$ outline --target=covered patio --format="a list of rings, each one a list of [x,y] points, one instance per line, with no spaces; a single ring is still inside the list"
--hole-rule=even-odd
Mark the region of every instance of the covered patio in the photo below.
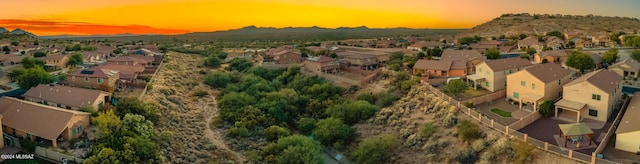
[[[472,74],[474,75],[470,75],[466,76],[467,84],[472,86],[474,90],[477,90],[477,86],[483,84],[481,83],[486,81],[485,78],[477,74]]]
[[[520,94],[519,99],[519,109],[522,110],[523,108],[523,103],[529,103],[533,104],[533,112],[537,112],[538,103],[541,101],[544,96],[532,93],[527,92],[525,93]]]
[[[588,106],[584,103],[577,102],[569,100],[563,99],[561,99],[561,100],[555,103],[555,118],[558,118],[558,115],[559,109],[571,111],[576,113],[576,123],[580,122],[581,111],[586,109],[587,107]]]
[[[594,145],[592,140],[593,132],[590,127],[586,124],[582,123],[573,123],[569,124],[558,124],[560,131],[560,137],[562,137],[564,142],[564,147],[567,147],[567,143],[569,142],[576,143],[575,147],[580,149],[580,143],[584,140],[583,136],[587,135],[589,139],[588,141],[588,145]]]

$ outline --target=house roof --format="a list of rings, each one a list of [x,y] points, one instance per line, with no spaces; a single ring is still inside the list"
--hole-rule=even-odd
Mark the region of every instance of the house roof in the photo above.
[[[51,85],[41,84],[28,90],[23,96],[28,97],[39,99],[50,102],[67,105],[67,106],[80,107],[92,105],[102,94],[106,94],[110,95],[110,93],[98,90],[80,88],[67,86],[57,85]]]
[[[483,45],[498,45],[502,44],[502,42],[495,40],[485,40],[487,41],[482,41],[478,44]]]
[[[602,63],[602,56],[599,55],[594,53],[589,53],[590,57],[594,60],[594,63],[599,64],[597,63]]]
[[[569,124],[558,124],[559,127],[564,135],[568,136],[572,136],[589,134],[593,134],[593,132],[589,126],[587,124],[583,123],[573,123]]]
[[[68,74],[68,76],[90,77],[105,78],[110,78],[119,73],[118,71],[105,69],[95,67],[93,68],[86,69],[84,70],[79,70],[75,72]]]
[[[550,50],[548,51],[543,51],[538,53],[539,56],[542,57],[548,56],[559,57],[565,57],[569,55],[566,51],[562,50]]]
[[[306,59],[308,60],[321,63],[330,62],[336,61],[337,60],[329,57],[323,56],[320,56],[316,57],[310,57]]]
[[[45,57],[45,60],[61,60],[69,56],[65,55],[49,55]]]
[[[608,68],[617,67],[621,67],[622,65],[626,65],[631,68],[626,68],[624,69],[628,69],[636,71],[640,70],[640,63],[637,61],[630,58],[621,62],[613,64]]]
[[[577,84],[585,82],[589,83],[595,86],[603,91],[607,93],[611,93],[621,85],[623,81],[622,77],[616,73],[612,71],[604,69],[599,69],[601,70],[594,71],[586,74],[576,79],[571,82],[566,84],[565,86],[568,86]]]
[[[442,55],[440,60],[449,61],[457,61],[455,60],[464,61],[468,61],[476,59],[482,60],[486,60],[486,57],[476,50],[452,50],[448,49],[443,51]]]
[[[106,61],[111,62],[129,62],[140,63],[140,64],[144,63],[146,64],[151,63],[153,62],[155,58],[151,56],[118,56],[120,57],[111,58]]]
[[[518,40],[518,44],[520,45],[524,45],[528,46],[533,45],[542,45],[538,40],[538,39],[532,36],[530,36],[521,40]]]
[[[443,44],[444,43],[433,41],[420,41],[418,42],[417,42],[407,47],[419,48],[426,47],[431,47],[442,46]]]
[[[640,131],[640,120],[636,117],[640,116],[640,92],[635,92],[626,109],[626,111],[620,122],[616,131],[616,135],[617,134]]]
[[[532,65],[530,61],[519,58],[504,58],[506,59],[488,60],[483,62],[489,67],[489,68],[495,72],[500,71],[512,69],[521,68],[526,67]]]
[[[0,61],[10,61],[17,62],[21,61],[24,57],[25,56],[18,56],[14,54],[0,54]]]
[[[545,83],[548,83],[559,79],[570,74],[570,71],[567,70],[562,68],[559,64],[551,63],[544,63],[546,64],[541,64],[531,67],[524,69],[526,70],[523,70],[528,72],[536,78]]]
[[[413,68],[416,69],[438,70],[450,70],[452,66],[452,61],[433,60],[429,60],[421,59],[415,63]],[[466,63],[465,66],[466,68]]]
[[[60,134],[64,131],[67,125],[71,120],[73,116],[80,115],[89,117],[90,113],[81,112],[72,110],[68,110],[36,103],[8,97],[4,97],[0,98],[0,112],[3,116],[2,120],[2,124],[6,126],[30,133],[30,134],[51,140],[56,140]]]

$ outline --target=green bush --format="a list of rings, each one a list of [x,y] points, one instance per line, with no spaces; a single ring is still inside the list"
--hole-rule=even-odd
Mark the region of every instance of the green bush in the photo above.
[[[377,97],[371,93],[362,93],[358,95],[356,99],[359,100],[363,100],[368,102],[372,104],[375,104],[377,99]]]
[[[468,120],[462,120],[457,127],[458,135],[463,141],[469,142],[473,141],[482,137],[483,133],[478,125]]]
[[[248,129],[243,127],[235,127],[228,130],[226,136],[232,138],[242,138],[249,137],[250,135],[250,133]]]
[[[538,112],[542,115],[546,117],[548,117],[554,114],[554,108],[553,101],[547,100],[548,101],[544,101],[540,106],[538,110]]]
[[[383,163],[387,163],[391,155],[392,150],[399,146],[399,142],[394,135],[382,135],[381,136],[377,136],[365,139],[366,140],[362,141],[354,151],[350,153],[351,158],[358,163],[374,164]]]
[[[35,152],[35,148],[40,145],[34,141],[33,141],[29,139],[20,139],[19,142],[20,142],[20,146],[24,148],[30,152]]]
[[[466,107],[469,108],[474,108],[475,106],[473,101],[467,101]]]
[[[269,127],[264,130],[264,135],[266,139],[272,141],[276,140],[281,137],[290,135],[289,134],[289,130],[285,128],[275,125]]]
[[[151,83],[147,84],[146,88],[147,86],[147,91],[149,91],[153,89],[153,85]]]
[[[490,111],[499,115],[502,117],[508,117],[508,118],[512,117],[511,114],[511,112],[504,111],[500,109],[496,108],[491,109]]]
[[[422,125],[421,125],[419,129],[419,135],[425,138],[429,138],[437,131],[438,127],[438,126],[432,123],[426,123]]]
[[[320,141],[324,145],[332,145],[338,142],[345,144],[347,144],[353,140],[355,136],[355,131],[352,127],[345,124],[339,119],[330,117],[326,119],[320,120],[316,123],[316,127],[313,131],[313,134],[316,140]]]
[[[227,84],[231,82],[232,78],[230,74],[229,73],[221,72],[215,72],[205,77],[204,82],[206,84],[213,88],[224,88]]]
[[[297,123],[297,127],[301,134],[305,134],[306,135],[311,134],[314,129],[315,129],[316,125],[315,125],[317,121],[315,119],[306,117],[302,117],[304,118],[300,118],[296,123]]]
[[[326,114],[332,117],[341,119],[347,124],[352,125],[362,120],[366,120],[372,116],[378,111],[378,107],[367,102],[363,100],[359,100],[351,102],[351,101],[340,104],[333,105],[326,109]]]

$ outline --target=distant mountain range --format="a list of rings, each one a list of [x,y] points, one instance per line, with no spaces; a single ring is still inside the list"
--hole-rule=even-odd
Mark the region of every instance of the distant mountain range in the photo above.
[[[5,27],[0,27],[0,33],[5,33],[9,32],[7,33],[15,35],[25,34],[32,37],[37,37],[37,36],[27,31],[23,30],[19,28],[14,29],[13,31],[9,31],[4,28]]]

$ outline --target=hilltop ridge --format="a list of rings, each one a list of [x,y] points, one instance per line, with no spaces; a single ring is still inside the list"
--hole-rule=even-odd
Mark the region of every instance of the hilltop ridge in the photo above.
[[[574,31],[581,31],[587,33],[616,32],[637,33],[640,29],[640,22],[639,18],[602,16],[592,15],[573,15],[551,14],[536,14],[522,13],[520,14],[504,14],[492,20],[476,26],[460,34],[460,36],[473,36],[475,35],[487,38],[503,35],[510,36],[524,34],[531,34],[542,35],[546,32],[553,31],[559,31],[563,32]]]

